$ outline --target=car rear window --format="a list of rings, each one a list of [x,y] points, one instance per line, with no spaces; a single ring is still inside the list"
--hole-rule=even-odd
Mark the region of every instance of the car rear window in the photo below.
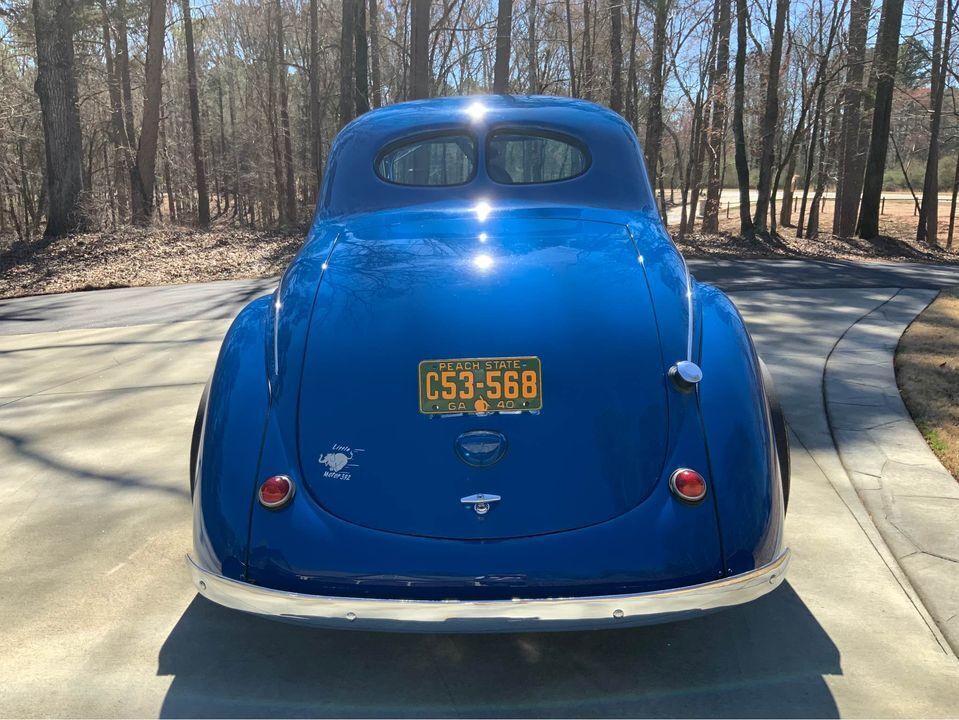
[[[383,180],[397,184],[415,186],[447,186],[458,185],[468,182],[474,176],[476,159],[476,147],[473,138],[465,134],[449,134],[409,140],[389,147],[381,153],[376,163],[376,173]]]
[[[487,145],[487,173],[494,182],[509,184],[547,183],[573,178],[585,172],[589,164],[589,156],[584,146],[576,140],[556,134],[500,131],[490,136]]]

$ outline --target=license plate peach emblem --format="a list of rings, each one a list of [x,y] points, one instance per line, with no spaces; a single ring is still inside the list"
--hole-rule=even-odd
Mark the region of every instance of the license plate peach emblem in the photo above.
[[[542,372],[540,359],[534,356],[492,358],[466,358],[442,360],[424,360],[419,363],[419,408],[421,413],[432,415],[444,414],[539,411],[542,407]]]

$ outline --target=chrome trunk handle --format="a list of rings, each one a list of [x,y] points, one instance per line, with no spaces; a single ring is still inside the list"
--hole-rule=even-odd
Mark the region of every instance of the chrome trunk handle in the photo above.
[[[472,506],[473,510],[479,515],[485,515],[491,508],[491,504],[500,501],[501,497],[495,494],[481,493],[476,494],[461,498],[460,502],[467,506]]]

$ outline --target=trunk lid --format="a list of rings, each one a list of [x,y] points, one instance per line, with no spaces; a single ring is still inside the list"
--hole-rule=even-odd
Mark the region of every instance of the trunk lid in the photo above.
[[[298,449],[307,487],[317,502],[338,517],[370,528],[422,536],[467,539],[493,539],[563,531],[601,522],[626,512],[643,501],[661,477],[667,444],[667,403],[663,361],[649,289],[627,229],[615,223],[541,217],[479,219],[473,215],[431,218],[410,212],[353,225],[341,235],[330,254],[309,325],[298,408]],[[431,416],[419,412],[419,363],[424,360],[521,357],[540,358],[543,408],[539,413]],[[502,459],[488,467],[471,467],[456,452],[457,439],[476,430],[501,434],[507,445]],[[461,499],[477,494],[500,496],[483,515]],[[489,452],[490,434],[467,436],[483,441],[472,450]]]

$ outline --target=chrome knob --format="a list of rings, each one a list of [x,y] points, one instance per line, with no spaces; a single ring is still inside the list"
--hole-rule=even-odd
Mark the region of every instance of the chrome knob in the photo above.
[[[486,514],[490,511],[492,504],[501,500],[501,496],[484,493],[479,493],[467,497],[461,498],[460,502],[467,506],[471,506],[476,514],[481,516]]]
[[[703,378],[703,374],[698,365],[690,361],[678,361],[669,369],[668,374],[677,389],[683,392],[687,392],[694,388]]]

